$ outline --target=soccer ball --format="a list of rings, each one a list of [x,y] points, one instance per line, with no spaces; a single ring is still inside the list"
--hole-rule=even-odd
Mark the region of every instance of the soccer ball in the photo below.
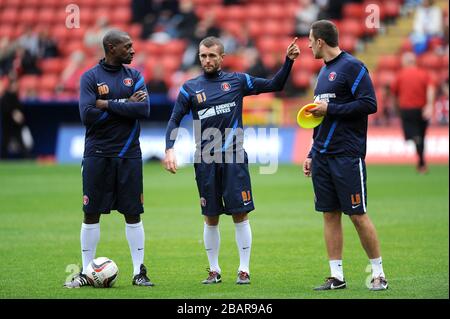
[[[118,277],[119,269],[114,261],[106,257],[98,257],[90,262],[86,270],[86,275],[90,284],[95,287],[100,288],[109,288],[113,286],[116,281]]]

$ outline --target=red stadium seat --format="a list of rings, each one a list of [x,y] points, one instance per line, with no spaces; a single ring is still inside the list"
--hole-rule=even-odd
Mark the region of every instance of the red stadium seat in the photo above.
[[[38,87],[39,91],[54,91],[54,90],[59,82],[59,76],[52,74],[43,74],[40,78],[38,83]]]
[[[36,90],[38,86],[39,78],[38,76],[34,75],[25,75],[19,78],[19,89],[22,93],[22,91],[32,90]]]
[[[306,89],[310,87],[312,83],[313,78],[312,74],[306,71],[297,71],[299,72],[294,72],[292,75],[292,81],[294,86],[298,88]]]
[[[40,0],[41,8],[53,8],[55,9],[59,7],[61,2],[60,0]]]
[[[305,72],[313,74],[318,72],[323,65],[323,63],[322,59],[316,59],[311,55],[313,54],[305,54],[300,57],[302,58],[297,59],[293,66],[293,69],[297,72]]]
[[[400,4],[394,1],[385,1],[384,3],[383,1],[382,9],[384,12],[386,17],[389,18],[395,18],[399,16],[400,12]]]
[[[378,71],[374,73],[373,78],[374,86],[380,86],[391,85],[395,79],[396,77],[396,73],[393,71],[385,70],[381,70],[383,71]]]
[[[116,8],[116,7],[118,4],[114,2],[116,1],[106,0],[95,0],[96,7],[99,8],[99,7],[103,8],[107,10]],[[128,4],[123,7],[129,7]]]
[[[68,38],[69,29],[63,24],[57,24],[50,29],[50,33],[52,38],[59,42],[64,41]]]
[[[134,41],[139,38],[141,37],[142,31],[142,24],[138,23],[134,23],[132,24],[127,26],[124,30],[130,35],[133,40]]]
[[[7,9],[12,9],[16,10],[23,6],[23,5],[21,2],[13,0],[0,0],[0,8]]]
[[[270,70],[274,70],[277,67],[283,63],[282,59],[285,59],[278,54],[269,52],[262,52],[261,55],[261,59],[265,67]]]
[[[131,1],[133,0],[114,0],[113,3],[114,5],[127,6],[131,6]]]
[[[400,56],[396,55],[383,55],[379,57],[377,69],[380,70],[387,70],[394,71],[398,70],[401,66],[401,60]]]
[[[256,4],[251,4],[246,7],[246,16],[247,16],[249,20],[258,20],[262,19],[266,17],[266,11],[264,7],[260,5]]]
[[[342,20],[339,27],[339,31],[340,35],[351,35],[356,37],[359,38],[364,34],[364,30],[363,28],[364,24],[363,21],[352,19],[344,19],[346,20]]]
[[[163,46],[157,43],[150,41],[146,41],[144,45],[144,49],[146,53],[147,54],[157,56],[161,55],[163,52]]]
[[[163,54],[181,56],[183,55],[186,45],[185,41],[183,40],[178,40],[174,39],[164,44],[162,50],[163,50]]]
[[[8,38],[9,39],[13,38],[15,28],[11,25],[3,25],[1,26],[0,27],[0,39],[4,37]]]
[[[65,61],[63,59],[59,58],[48,58],[40,61],[39,65],[41,70],[43,74],[59,74],[63,69],[65,65]]]
[[[341,35],[339,41],[339,45],[341,49],[350,53],[354,51],[356,47],[358,41],[356,37],[352,35]]]
[[[269,19],[274,19],[279,20],[286,19],[289,15],[293,16],[296,12],[290,12],[285,9],[283,5],[272,3],[271,3],[265,7],[266,17]]]
[[[246,63],[245,58],[239,55],[235,55],[231,54],[233,55],[227,55],[223,61],[223,65],[224,69],[226,69],[230,70],[234,72],[244,72],[246,69]]]
[[[234,21],[237,23],[239,23],[245,19],[246,17],[245,7],[240,5],[232,5],[234,6],[230,6],[225,9],[223,9],[226,13],[224,17],[224,20],[229,21]]]
[[[94,11],[88,8],[81,8],[80,11],[80,17],[79,22],[80,20],[80,25],[86,28],[91,26],[94,25],[97,20],[100,16],[101,15],[97,12],[99,11]]]
[[[288,35],[290,34],[285,34],[285,30],[280,22],[276,20],[266,20],[262,25],[262,27],[264,31],[264,35],[269,36],[279,36]]]
[[[252,38],[257,39],[264,36],[264,30],[261,26],[261,24],[259,21],[253,20],[249,20],[248,22],[247,20],[247,25],[249,33],[249,34]]]
[[[74,28],[68,29],[67,37],[72,41],[78,42],[82,42],[84,39],[87,29],[82,27],[78,28]]]
[[[242,29],[242,25],[241,23],[237,23],[234,21],[229,20],[222,24],[222,29],[227,31],[234,36],[234,37],[239,38],[243,30]]]
[[[19,12],[17,9],[13,8],[6,8],[8,9],[1,10],[0,13],[0,18],[3,24],[16,24],[17,20],[19,17]]]
[[[164,68],[165,72],[171,73],[178,69],[180,67],[181,61],[181,57],[175,56],[165,55],[157,62],[160,62]]]
[[[35,8],[39,6],[40,4],[40,0],[23,0],[19,2],[22,2],[23,6],[23,7],[30,8]]]
[[[258,49],[262,54],[275,52],[278,46],[278,41],[277,37],[271,37],[265,36],[260,38],[256,41],[256,45]]]
[[[56,11],[52,9],[48,8],[44,8],[39,11],[37,15],[38,17],[38,22],[44,24],[50,24],[59,22],[57,20]]]
[[[129,7],[119,7],[115,9],[110,13],[109,17],[112,24],[116,23],[123,24],[129,23],[131,20],[132,15],[131,10]]]
[[[422,67],[434,70],[439,70],[442,66],[443,62],[442,57],[434,53],[428,52],[429,53],[425,53],[418,58],[418,65]]]
[[[79,50],[81,51],[85,51],[85,49],[83,43],[84,42],[78,41],[69,40],[64,42],[58,43],[58,48],[61,53],[62,56],[69,56],[74,52]]]
[[[16,39],[20,37],[24,34],[25,30],[25,29],[24,25],[17,25],[15,29],[14,28],[13,39]]]
[[[363,19],[366,15],[365,11],[365,7],[361,4],[357,3],[348,3],[347,5],[346,3],[342,9],[342,14],[344,19],[357,19],[359,20]]]
[[[19,22],[22,24],[26,25],[31,26],[37,23],[38,21],[38,17],[34,8],[25,8],[21,10],[17,21],[16,22],[16,23]]]

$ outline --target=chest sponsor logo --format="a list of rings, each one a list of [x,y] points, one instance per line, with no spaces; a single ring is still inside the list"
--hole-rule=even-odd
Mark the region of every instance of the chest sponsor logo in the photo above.
[[[336,79],[337,75],[337,73],[333,71],[334,72],[331,72],[328,76],[328,80],[330,81],[334,81]]]
[[[213,107],[211,108],[209,108],[198,111],[198,115],[200,120],[203,119],[214,116],[216,115],[215,108]]]
[[[222,91],[226,91],[224,92],[230,91],[231,87],[231,85],[227,82],[223,82],[221,85],[221,87]]]
[[[123,80],[123,84],[128,87],[131,87],[133,84],[133,80],[130,78],[126,78]]]
[[[314,102],[323,101],[327,102],[327,103],[332,99],[336,98],[336,94],[334,93],[322,93],[324,94],[320,94],[316,96],[315,95]]]
[[[236,102],[230,102],[232,103],[227,103],[214,106],[198,111],[198,115],[200,120],[220,114],[228,113],[231,112],[231,108],[236,106]]]
[[[99,96],[100,95],[105,95],[109,93],[109,89],[108,85],[104,82],[100,83],[97,83],[97,88]]]

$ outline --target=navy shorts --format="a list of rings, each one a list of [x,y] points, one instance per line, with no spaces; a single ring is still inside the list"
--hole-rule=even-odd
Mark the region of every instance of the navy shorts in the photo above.
[[[230,215],[240,213],[247,213],[254,210],[253,193],[252,195],[250,176],[248,169],[248,161],[246,153],[244,163],[195,163],[194,165],[197,185],[199,193],[201,210],[203,215],[212,216],[216,216],[222,214]]]
[[[363,214],[367,212],[366,168],[364,159],[357,157],[333,157],[314,154],[312,161],[312,178],[315,196],[315,210],[322,212],[326,212],[341,211],[348,215],[359,214]]]
[[[422,108],[415,108],[413,109],[408,109],[400,110],[400,114],[402,122],[402,127],[405,139],[406,140],[411,140],[417,137],[421,137],[422,139],[425,137],[425,133],[428,125],[428,121],[423,118],[422,113]]]
[[[91,157],[85,157],[82,162],[83,198],[83,211],[87,214],[96,214],[100,213],[107,214],[112,210],[116,210],[123,214],[132,215],[137,215],[144,212],[143,205],[143,187],[142,164],[142,159],[138,158],[129,159],[125,158]]]

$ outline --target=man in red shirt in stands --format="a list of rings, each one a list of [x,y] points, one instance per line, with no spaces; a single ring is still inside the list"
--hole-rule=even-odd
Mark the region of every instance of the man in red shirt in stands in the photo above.
[[[392,84],[391,89],[397,98],[397,107],[399,108],[405,140],[414,140],[419,159],[417,169],[418,173],[427,173],[427,168],[424,157],[425,134],[428,123],[432,116],[435,97],[435,88],[432,79],[426,70],[421,68],[416,65],[416,57],[414,53],[410,52],[406,52],[402,57],[402,64],[403,68],[398,72],[396,79]]]

